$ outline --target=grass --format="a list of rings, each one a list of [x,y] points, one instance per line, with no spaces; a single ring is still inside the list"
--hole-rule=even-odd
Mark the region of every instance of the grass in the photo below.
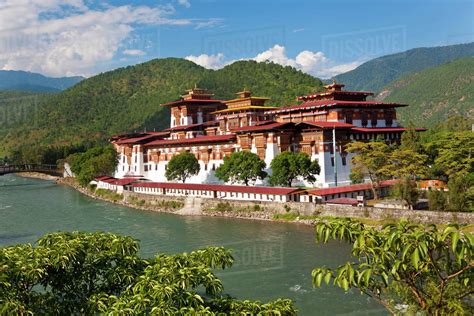
[[[109,190],[103,189],[97,189],[96,191],[95,189],[95,194],[101,197],[114,201],[118,201],[123,199],[123,195]]]

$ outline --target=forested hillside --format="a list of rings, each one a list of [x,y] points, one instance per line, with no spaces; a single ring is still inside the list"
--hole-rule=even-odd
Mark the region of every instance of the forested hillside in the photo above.
[[[385,86],[391,82],[406,75],[420,71],[427,68],[443,64],[449,61],[470,56],[474,56],[474,42],[467,44],[463,44],[439,47],[419,48],[412,49],[405,52],[384,56],[368,61],[355,69],[346,73],[336,76],[337,81],[346,84],[346,88],[353,90],[365,90],[378,92]]]
[[[216,98],[233,98],[235,93],[245,88],[250,89],[257,96],[272,97],[270,104],[281,105],[293,102],[297,95],[319,91],[322,85],[320,80],[289,67],[284,67],[271,63],[259,63],[252,61],[240,61],[217,71],[208,70],[189,61],[175,58],[153,60],[146,63],[110,71],[82,81],[73,87],[40,102],[34,115],[13,128],[0,130],[0,137],[5,137],[4,146],[8,148],[33,145],[58,145],[80,144],[85,141],[98,140],[105,140],[113,134],[145,129],[150,130],[168,127],[169,113],[159,104],[175,100],[186,90],[197,84],[216,93]]]
[[[409,104],[410,106],[398,109],[398,116],[402,123],[406,123],[411,120],[418,126],[432,127],[441,122],[445,121],[448,117],[457,115],[470,119],[474,119],[474,57],[468,57],[424,70],[420,72],[411,75],[405,76],[384,88],[377,98],[386,102],[396,102]]]

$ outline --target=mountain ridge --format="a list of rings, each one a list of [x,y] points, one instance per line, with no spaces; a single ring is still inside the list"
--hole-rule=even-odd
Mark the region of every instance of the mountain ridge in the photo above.
[[[380,89],[387,85],[391,82],[411,73],[417,72],[435,66],[443,64],[451,60],[472,56],[474,56],[474,42],[469,43],[434,47],[423,47],[411,49],[404,52],[382,56],[368,61],[351,71],[335,76],[336,80],[345,84],[347,89],[352,90],[359,90],[372,91],[378,93]]]
[[[399,109],[398,113],[401,122],[405,124],[412,120],[418,126],[434,126],[438,123],[443,122],[451,116],[462,116],[472,120],[474,116],[474,57],[467,57],[460,59],[454,60],[438,66],[428,68],[418,72],[404,76],[386,86],[382,90],[375,99],[386,102],[407,103],[411,106],[405,108]]]
[[[0,90],[33,92],[59,92],[68,88],[85,79],[86,78],[80,76],[66,77],[50,77],[37,73],[18,70],[0,70]]]

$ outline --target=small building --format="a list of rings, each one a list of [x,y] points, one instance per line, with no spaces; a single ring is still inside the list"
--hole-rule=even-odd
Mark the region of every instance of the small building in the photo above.
[[[436,180],[426,179],[424,180],[420,180],[419,183],[420,190],[430,190],[447,191],[448,189],[447,183],[446,182],[441,180]]]
[[[345,198],[356,199],[362,195],[365,199],[369,199],[373,198],[372,185],[369,183],[362,183],[364,184],[359,184],[344,186],[328,188],[316,189],[308,190],[308,199],[306,202],[324,203],[328,203],[328,201],[340,198]],[[386,181],[382,181],[380,185],[380,191],[379,193],[381,197],[389,195],[390,186],[394,185],[398,180],[388,180]]]
[[[231,200],[261,201],[268,202],[300,202],[300,196],[306,194],[305,189],[295,188],[269,187],[253,186],[227,185],[204,184],[182,183],[153,182],[145,182],[141,183],[134,183],[131,189],[136,193],[174,196],[185,196]]]
[[[90,182],[97,185],[97,189],[104,189],[116,192],[120,194],[125,190],[130,191],[132,190],[131,185],[132,184],[139,181],[146,180],[140,177],[126,177],[122,179],[117,179],[113,177],[107,176],[97,177],[94,181]]]

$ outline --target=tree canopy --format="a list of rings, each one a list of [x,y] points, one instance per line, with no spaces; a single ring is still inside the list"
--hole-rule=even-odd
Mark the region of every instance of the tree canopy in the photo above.
[[[200,166],[198,160],[192,153],[184,152],[177,155],[173,156],[166,166],[165,175],[168,181],[176,180],[180,181],[184,183],[186,179],[193,175],[197,175],[200,170]]]
[[[249,151],[240,151],[233,153],[229,156],[224,157],[224,163],[217,168],[215,173],[216,177],[225,182],[243,182],[247,186],[250,181],[263,180],[268,174],[263,170],[266,166],[265,162],[259,158],[259,156]]]
[[[270,177],[270,185],[285,186],[291,187],[294,180],[299,178],[311,182],[317,181],[315,176],[320,173],[320,167],[317,160],[311,162],[311,158],[306,154],[302,152],[294,152],[286,151],[277,155],[271,162],[272,174]]]
[[[104,175],[112,175],[116,169],[118,162],[118,155],[115,149],[112,145],[101,147],[95,147],[81,153],[76,153],[71,155],[66,158],[66,162],[70,163],[71,169],[79,183],[83,186],[87,185],[96,177]]]
[[[291,300],[279,299],[269,303],[247,300],[238,300],[222,293],[223,284],[212,271],[231,267],[234,260],[229,250],[219,247],[210,247],[176,255],[167,255],[159,253],[154,258],[144,259],[138,255],[139,243],[135,239],[107,233],[93,233],[73,232],[71,233],[51,233],[39,239],[36,247],[29,244],[0,248],[0,314],[24,315],[29,314],[115,314],[130,315],[197,314],[217,315],[228,314],[267,314],[294,315],[296,311]]]
[[[332,280],[334,285],[348,291],[352,286],[381,303],[392,314],[406,312],[413,314],[420,312],[432,315],[460,315],[472,312],[469,299],[473,295],[474,263],[472,259],[474,248],[474,236],[470,233],[462,230],[456,225],[450,225],[440,228],[435,225],[417,225],[402,221],[397,224],[386,225],[380,230],[349,219],[335,219],[326,221],[321,221],[316,224],[316,241],[327,243],[330,239],[347,241],[352,244],[352,254],[356,259],[334,269],[325,267],[316,267],[312,273],[314,285],[319,287],[324,282],[328,285]]]

